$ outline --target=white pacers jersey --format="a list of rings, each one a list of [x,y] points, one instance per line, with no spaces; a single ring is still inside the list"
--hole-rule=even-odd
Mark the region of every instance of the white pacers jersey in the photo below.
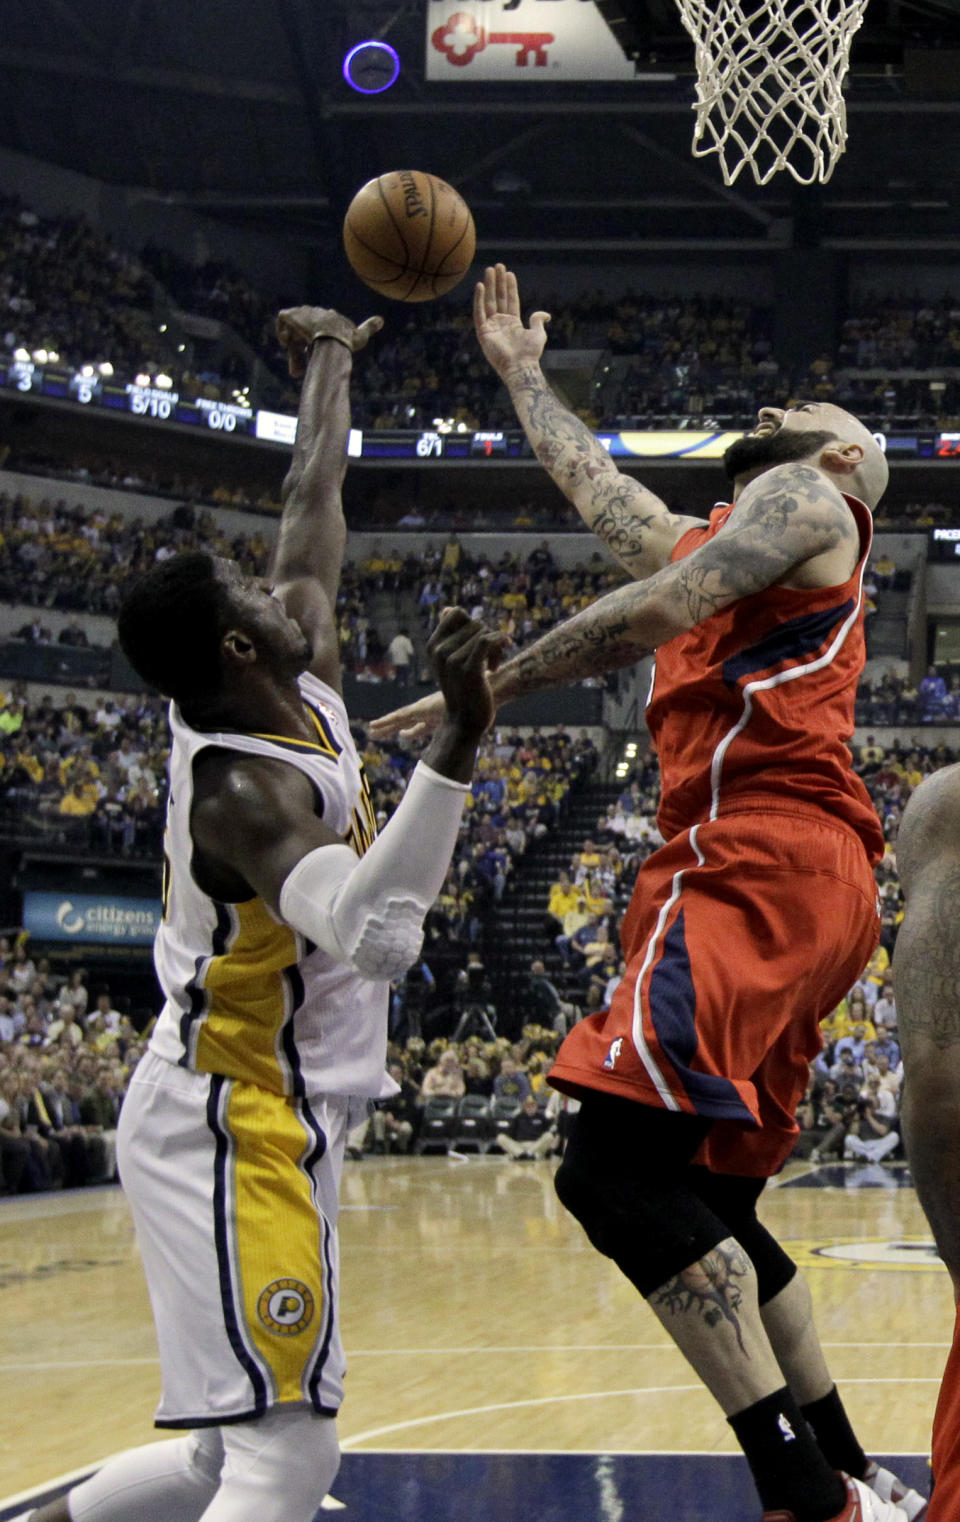
[[[282,760],[303,772],[313,784],[324,823],[362,855],[375,835],[375,816],[341,696],[307,673],[298,679],[306,710],[317,732],[313,741],[270,734],[200,732],[185,724],[174,704],[170,708],[172,740],[164,853],[163,920],[155,942],[155,966],[166,1000],[150,1043],[151,1050],[174,1065],[236,1079],[288,1096],[336,1095],[379,1096],[395,1090],[385,1073],[389,985],[367,979],[350,966],[336,962],[287,925],[258,896],[239,903],[218,902],[200,890],[190,871],[194,847],[190,831],[194,759],[207,746]]]

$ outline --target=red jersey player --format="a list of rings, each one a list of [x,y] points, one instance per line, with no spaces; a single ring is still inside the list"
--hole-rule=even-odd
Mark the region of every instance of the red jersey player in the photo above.
[[[499,264],[476,289],[475,316],[480,346],[505,383],[536,456],[633,578],[513,657],[492,680],[497,702],[623,666],[657,651],[648,717],[662,769],[660,825],[666,843],[641,867],[621,932],[627,971],[608,1009],[574,1026],[561,1048],[549,1081],[582,1100],[556,1180],[558,1194],[597,1248],[630,1278],[721,1405],[747,1457],[768,1522],[903,1522],[922,1513],[924,1499],[867,1459],[848,1422],[812,1326],[809,1291],[793,1263],[756,1218],[758,1194],[791,1151],[797,1132],[793,1117],[820,1042],[819,1022],[858,977],[879,936],[879,913],[872,867],[883,847],[879,825],[846,747],[864,654],[861,582],[871,539],[871,513],[887,482],[886,459],[870,432],[843,409],[821,402],[761,410],[757,427],[733,445],[724,459],[734,498],[705,520],[675,515],[652,493],[622,473],[586,427],[557,400],[539,368],[548,315],[536,312],[524,327],[515,278]],[[431,698],[387,717],[373,732],[432,726],[439,705]]]

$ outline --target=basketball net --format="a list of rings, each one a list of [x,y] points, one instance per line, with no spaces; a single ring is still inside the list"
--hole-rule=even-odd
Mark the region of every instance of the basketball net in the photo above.
[[[696,45],[697,91],[693,156],[719,155],[724,182],[731,186],[748,164],[758,185],[765,185],[776,172],[785,169],[801,184],[828,181],[847,143],[846,114],[842,88],[849,66],[851,39],[863,21],[867,0],[676,0],[684,26]]]

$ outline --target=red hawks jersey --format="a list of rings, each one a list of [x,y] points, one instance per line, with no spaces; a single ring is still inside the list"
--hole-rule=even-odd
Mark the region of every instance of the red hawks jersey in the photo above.
[[[773,585],[734,603],[658,648],[646,717],[659,759],[662,792],[658,823],[665,840],[704,820],[746,810],[821,808],[857,832],[874,864],[881,857],[884,841],[878,818],[863,783],[854,772],[847,742],[853,732],[856,688],[865,660],[862,581],[872,535],[872,517],[862,501],[846,496],[860,534],[860,556],[851,578],[841,585],[810,590]],[[677,541],[671,560],[684,558],[723,529],[733,507],[714,508],[708,525],[691,529]]]

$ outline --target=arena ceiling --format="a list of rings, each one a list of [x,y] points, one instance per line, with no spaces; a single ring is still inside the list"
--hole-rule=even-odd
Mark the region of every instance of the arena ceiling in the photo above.
[[[271,0],[0,0],[0,144],[244,226],[301,239],[321,249],[338,241],[342,213],[354,189],[375,174],[398,167],[426,168],[456,184],[475,210],[482,256],[632,257],[711,248],[735,258],[740,251],[793,244],[948,252],[960,248],[960,0],[871,0],[863,29],[854,42],[848,101],[849,148],[827,187],[798,187],[782,173],[763,189],[743,177],[728,191],[714,161],[691,158],[692,49],[670,0],[599,0],[609,19],[624,18],[637,42],[639,70],[676,78],[605,84],[425,84],[423,77],[425,0]],[[405,65],[396,86],[382,96],[357,96],[342,79],[341,62],[349,46],[370,35],[384,37],[397,48]],[[503,7],[501,0],[481,0],[485,18]]]

